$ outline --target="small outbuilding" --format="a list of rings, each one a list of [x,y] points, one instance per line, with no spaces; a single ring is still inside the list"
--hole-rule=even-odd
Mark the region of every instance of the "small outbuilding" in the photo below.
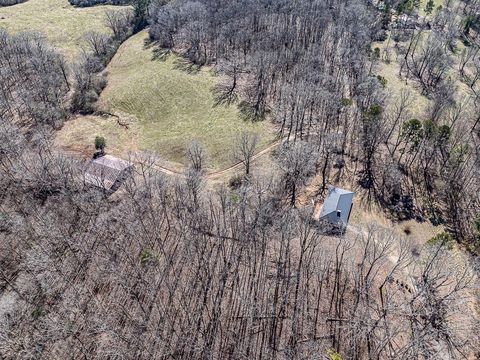
[[[329,186],[327,195],[318,218],[319,221],[326,224],[330,224],[334,228],[344,232],[349,220],[353,203],[353,197],[354,193],[350,191],[338,188],[333,186]]]
[[[104,155],[90,161],[85,171],[85,181],[90,184],[101,188],[112,193],[116,191],[122,184],[133,172],[133,164],[125,160],[109,155]]]

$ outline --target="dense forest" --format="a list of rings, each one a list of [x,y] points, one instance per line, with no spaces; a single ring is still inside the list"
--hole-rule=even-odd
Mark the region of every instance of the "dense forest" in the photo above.
[[[85,185],[80,164],[52,151],[47,140],[40,137],[33,148],[14,126],[2,124],[2,208],[11,209],[1,217],[0,285],[11,289],[4,301],[9,307],[0,327],[0,352],[4,358],[99,358],[324,358],[326,354],[341,354],[345,358],[377,358],[388,359],[435,358],[441,353],[457,359],[478,350],[478,324],[467,309],[475,274],[468,268],[451,265],[447,242],[441,241],[414,257],[408,242],[400,242],[401,250],[394,262],[389,259],[398,240],[391,231],[371,227],[358,237],[341,241],[321,235],[310,221],[310,210],[285,206],[284,184],[298,171],[296,164],[309,153],[304,142],[283,149],[279,160],[284,166],[276,179],[251,179],[250,184],[233,193],[226,188],[213,193],[208,191],[196,160],[184,181],[176,181],[156,172],[150,159],[142,159],[136,176],[128,182],[121,197],[107,201],[102,193]],[[404,280],[407,273],[420,274],[411,280]]]
[[[479,89],[480,80],[479,23],[480,1],[447,1],[428,18],[416,15],[420,6],[415,1],[319,0],[174,0],[134,0],[131,9],[106,12],[105,21],[110,33],[87,32],[83,54],[70,63],[39,34],[0,32],[0,359],[472,359],[480,357],[478,282],[480,243],[480,145]],[[113,196],[86,183],[84,162],[60,150],[55,143],[55,132],[75,115],[99,113],[97,102],[108,81],[106,67],[123,42],[145,28],[158,62],[173,53],[185,60],[180,64],[186,73],[207,67],[222,79],[213,89],[217,106],[237,105],[245,122],[270,122],[281,142],[271,156],[272,167],[267,174],[254,172],[252,164],[258,138],[244,132],[232,146],[234,157],[243,167],[242,175],[226,184],[211,186],[205,172],[209,159],[201,143],[192,142],[185,154],[189,164],[182,176],[172,177],[159,170],[154,155],[131,155],[136,171]],[[299,200],[310,178],[321,178],[318,194],[324,195],[329,183],[344,183],[354,187],[365,206],[378,209],[394,222],[410,219],[444,225],[445,230],[419,249],[393,231],[374,223],[347,236],[330,236],[312,219],[313,207]],[[378,69],[385,63],[397,63],[400,82],[410,84],[415,92],[404,88],[393,94]],[[421,95],[429,101],[424,110],[413,112],[413,104]],[[69,1],[79,7],[108,3],[104,1]],[[430,0],[423,11],[431,15],[435,6]]]

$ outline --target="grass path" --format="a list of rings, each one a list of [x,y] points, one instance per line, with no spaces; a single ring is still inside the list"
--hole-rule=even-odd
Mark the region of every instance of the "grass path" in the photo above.
[[[217,170],[212,172],[207,172],[206,177],[211,180],[215,180],[229,175],[232,175],[241,170],[242,170],[243,164],[242,162],[236,162],[236,163],[221,170]],[[252,163],[269,154],[277,147],[287,139],[285,138],[278,140],[273,142],[272,144],[256,153],[251,159]],[[166,166],[155,164],[155,168],[166,175],[173,176],[185,177],[185,173],[182,171],[173,169]]]

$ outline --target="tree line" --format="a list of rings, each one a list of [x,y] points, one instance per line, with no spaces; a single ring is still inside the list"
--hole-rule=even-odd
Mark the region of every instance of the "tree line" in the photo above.
[[[0,7],[5,6],[10,6],[18,4],[23,2],[27,0],[0,0]]]
[[[131,1],[127,0],[69,0],[69,3],[74,6],[81,7],[88,7],[98,5],[126,5]]]

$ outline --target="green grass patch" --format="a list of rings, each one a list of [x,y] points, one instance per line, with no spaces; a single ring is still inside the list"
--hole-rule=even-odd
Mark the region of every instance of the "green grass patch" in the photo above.
[[[437,10],[438,6],[442,6],[444,5],[444,1],[442,0],[434,0],[433,10],[431,14],[429,15],[425,12],[426,7],[428,2],[428,0],[419,0],[419,4],[418,13],[420,16],[430,16],[431,17],[437,13]]]
[[[102,33],[110,33],[110,31],[105,25],[105,9],[119,9],[122,7],[114,6],[99,6],[84,8],[76,8],[70,5],[67,0],[29,0],[23,3],[12,6],[0,8],[0,28],[3,28],[12,33],[17,33],[23,31],[36,31],[42,33],[54,47],[55,47],[70,61],[74,60],[81,52],[82,48],[85,44],[84,40],[84,36],[87,32],[94,31]]]
[[[259,134],[259,149],[269,144],[274,138],[266,122],[258,122],[254,123],[242,120],[237,106],[216,106],[211,89],[219,79],[206,69],[192,73],[178,68],[180,59],[172,53],[163,60],[154,59],[153,48],[145,48],[146,31],[132,37],[123,44],[107,68],[108,74],[108,86],[101,95],[100,104],[106,111],[132,114],[137,120],[138,132],[138,150],[153,150],[166,160],[185,164],[184,152],[190,141],[196,139],[205,145],[210,155],[210,166],[217,169],[226,167],[232,164],[231,149],[234,141],[243,130]]]

